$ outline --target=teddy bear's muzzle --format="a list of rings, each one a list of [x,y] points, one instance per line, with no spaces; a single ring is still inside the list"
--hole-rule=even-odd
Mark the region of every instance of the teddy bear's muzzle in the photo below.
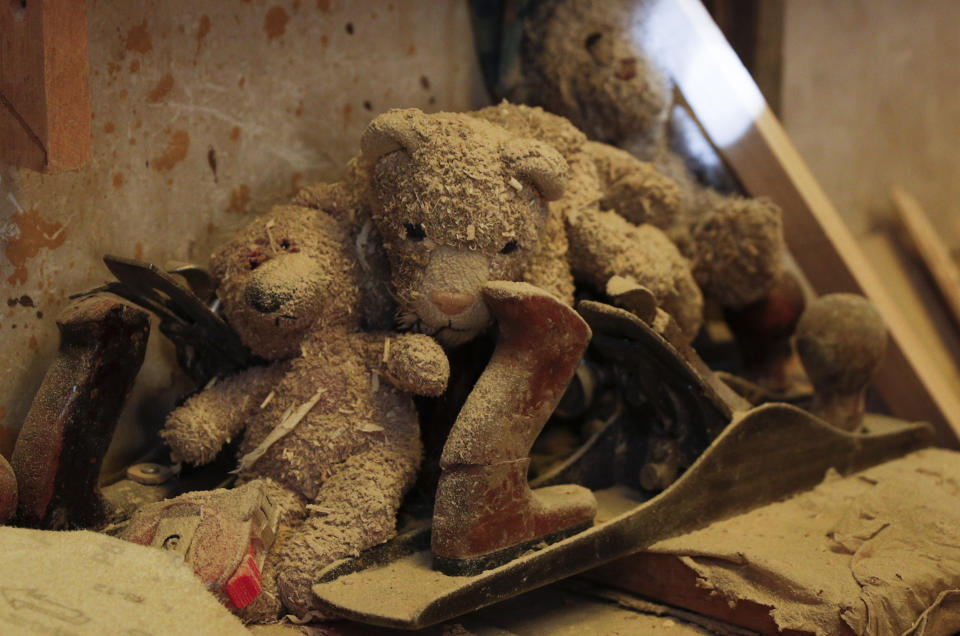
[[[249,283],[245,290],[245,300],[248,305],[257,311],[264,314],[276,312],[287,302],[292,299],[293,295],[288,291],[273,289],[269,289],[254,280]]]
[[[440,311],[450,316],[454,316],[462,313],[472,306],[476,302],[477,298],[475,294],[449,290],[442,290],[430,293],[428,298]]]

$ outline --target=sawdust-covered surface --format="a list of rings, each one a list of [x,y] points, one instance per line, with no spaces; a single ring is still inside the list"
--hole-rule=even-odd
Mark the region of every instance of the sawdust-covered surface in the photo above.
[[[0,634],[123,634],[138,635],[213,634],[224,635],[248,633],[240,621],[222,606],[185,564],[168,553],[88,531],[54,532],[3,527],[0,531]]]
[[[822,484],[807,493],[654,545],[650,552],[676,556],[697,575],[697,586],[711,595],[718,595],[730,604],[746,600],[769,608],[777,627],[806,634],[933,635],[953,634],[960,630],[960,532],[960,453],[939,449],[925,449],[845,478],[829,473]]]

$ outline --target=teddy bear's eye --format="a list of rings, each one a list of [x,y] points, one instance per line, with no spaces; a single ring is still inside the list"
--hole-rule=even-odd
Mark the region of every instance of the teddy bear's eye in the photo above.
[[[587,36],[584,43],[585,48],[589,50],[602,38],[602,33],[594,32]]]
[[[519,249],[519,245],[516,240],[512,240],[507,242],[500,251],[501,254],[511,254]]]
[[[254,270],[260,265],[268,259],[267,255],[260,249],[253,249],[255,250],[248,251],[245,257],[250,270]]]
[[[294,242],[287,238],[284,238],[279,241],[279,245],[282,250],[293,253],[299,252],[299,249]]]
[[[422,242],[426,237],[426,232],[421,224],[404,223],[404,227],[406,232],[406,238],[415,242]]]

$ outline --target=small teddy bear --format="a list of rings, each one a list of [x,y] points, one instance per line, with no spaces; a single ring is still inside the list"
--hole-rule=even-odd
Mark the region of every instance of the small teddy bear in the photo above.
[[[623,148],[641,160],[650,162],[676,185],[674,213],[668,217],[634,214],[641,208],[620,205],[632,196],[631,175],[604,202],[634,224],[651,223],[665,232],[691,262],[696,279],[704,293],[725,307],[739,308],[756,301],[768,293],[780,275],[785,251],[779,207],[766,199],[748,199],[732,193],[737,189],[717,154],[683,106],[674,99],[675,90],[668,73],[655,62],[660,40],[669,36],[669,24],[662,23],[663,7],[651,0],[546,0],[539,2],[526,21],[520,50],[520,72],[505,90],[509,99],[542,107],[568,119],[591,139]]]
[[[198,465],[211,461],[228,441],[242,434],[239,449],[239,484],[261,479],[271,501],[280,508],[281,529],[263,570],[263,591],[243,613],[245,620],[274,619],[283,607],[302,617],[311,610],[313,577],[327,563],[385,541],[394,536],[397,510],[404,492],[413,484],[422,456],[418,419],[410,394],[438,396],[445,389],[449,368],[444,352],[434,340],[422,334],[371,333],[360,331],[366,320],[360,303],[372,286],[364,280],[364,254],[351,231],[351,220],[302,206],[283,205],[252,222],[212,255],[211,264],[226,318],[246,345],[269,363],[215,381],[170,414],[161,435],[179,460]],[[328,208],[343,211],[342,191],[327,189]]]
[[[572,305],[575,278],[604,292],[613,279],[648,288],[660,304],[677,320],[688,339],[692,339],[701,323],[702,299],[688,263],[663,232],[649,224],[637,226],[598,205],[605,193],[592,157],[584,151],[585,137],[567,122],[534,109],[505,104],[478,112],[425,114],[415,109],[391,111],[372,120],[361,140],[362,160],[369,172],[368,200],[373,222],[389,261],[394,291],[406,327],[435,336],[440,343],[450,347],[470,340],[489,325],[491,317],[478,292],[488,280],[529,282]],[[647,186],[645,201],[656,206],[659,193]]]

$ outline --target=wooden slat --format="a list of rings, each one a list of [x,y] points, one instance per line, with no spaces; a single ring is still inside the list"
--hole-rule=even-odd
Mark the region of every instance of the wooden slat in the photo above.
[[[90,106],[88,80],[88,53],[86,4],[84,0],[8,0],[0,5],[0,160],[17,166],[47,171],[71,170],[80,167],[90,156]]]
[[[764,102],[755,84],[702,5],[696,0],[659,1],[650,32],[639,35],[654,38],[662,59],[703,128],[747,191],[754,196],[768,195],[783,208],[787,245],[814,289],[819,293],[844,292],[861,293],[869,297],[883,316],[891,334],[891,347],[875,378],[875,386],[892,413],[903,418],[930,421],[937,430],[939,444],[956,447],[960,433],[960,401],[938,373],[910,325],[870,265],[845,224],[797,152],[781,125]]]
[[[905,231],[915,251],[920,257],[934,281],[957,324],[960,324],[960,272],[944,242],[940,238],[918,200],[898,184],[891,187],[891,196],[899,223]]]

